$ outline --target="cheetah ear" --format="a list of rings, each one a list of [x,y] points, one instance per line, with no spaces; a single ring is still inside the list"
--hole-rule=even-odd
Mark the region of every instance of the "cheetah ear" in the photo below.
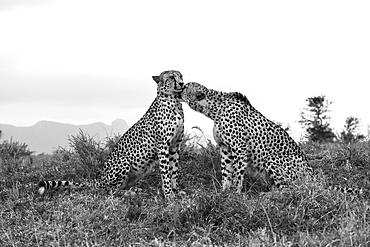
[[[153,80],[158,84],[160,81],[160,76],[152,76]]]

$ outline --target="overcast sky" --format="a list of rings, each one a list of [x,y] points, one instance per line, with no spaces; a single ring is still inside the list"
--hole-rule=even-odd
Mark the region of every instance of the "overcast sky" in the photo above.
[[[156,94],[156,84],[150,77],[172,69],[182,71],[185,81],[196,81],[210,88],[223,91],[239,91],[246,95],[254,106],[268,118],[291,126],[295,133],[300,132],[299,117],[300,110],[305,107],[305,98],[322,94],[334,102],[331,106],[332,126],[339,132],[348,116],[360,117],[365,134],[370,120],[369,110],[370,54],[370,1],[296,1],[142,1],[52,0],[6,0],[0,3],[0,123],[21,126],[31,126],[41,119],[76,124],[81,124],[101,121],[109,124],[116,118],[125,119],[131,126],[141,117],[154,99]],[[197,125],[211,135],[213,123],[204,116],[194,112],[184,105],[186,128]]]

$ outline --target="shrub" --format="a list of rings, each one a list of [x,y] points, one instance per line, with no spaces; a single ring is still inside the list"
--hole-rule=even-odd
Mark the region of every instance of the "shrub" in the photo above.
[[[109,154],[114,147],[118,141],[120,137],[119,135],[108,136],[104,141],[98,140],[96,136],[92,136],[80,130],[76,136],[71,135],[69,138],[69,145],[72,149],[70,151],[60,148],[58,151],[59,155],[62,155],[66,160],[73,160],[75,163],[80,165],[78,173],[79,173],[84,177],[95,177],[101,170],[103,165]],[[77,158],[78,162],[76,162]]]
[[[22,143],[15,141],[11,140],[13,139],[11,137],[10,141],[5,140],[1,145],[0,143],[0,157],[3,162],[4,162],[11,159],[16,160],[20,159],[22,157],[26,156],[30,156],[30,155],[35,152],[29,150],[28,146],[26,143]]]
[[[83,165],[88,166],[93,166],[101,164],[105,161],[108,153],[103,142],[98,140],[97,139],[84,132],[80,129],[79,133],[75,136],[71,135],[69,138],[69,145],[78,156]]]
[[[0,169],[6,174],[13,174],[22,171],[28,164],[32,164],[33,159],[30,155],[34,152],[29,150],[27,143],[21,143],[10,139],[10,141],[4,141],[0,146]]]
[[[190,135],[186,133],[184,140],[180,149],[180,178],[182,178],[180,181],[183,187],[192,188],[200,183],[201,184],[206,187],[211,187],[216,190],[220,187],[221,173],[220,166],[220,162],[221,158],[219,152],[218,147],[213,144],[210,140],[206,140],[206,142],[198,142],[199,138],[198,136],[194,136],[190,137]]]

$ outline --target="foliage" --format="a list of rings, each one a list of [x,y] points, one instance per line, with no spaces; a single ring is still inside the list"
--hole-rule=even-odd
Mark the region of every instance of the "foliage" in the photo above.
[[[358,131],[358,126],[359,128],[360,121],[358,118],[354,117],[348,117],[345,122],[344,129],[340,134],[340,140],[346,144],[347,144],[364,140],[365,138],[366,137],[362,134],[359,134]]]
[[[96,139],[96,136],[92,136],[80,130],[78,134],[74,137],[73,135],[69,137],[69,144],[72,149],[71,153],[69,155],[75,156],[83,166],[80,172],[82,177],[95,177],[100,171],[104,162],[107,158],[110,152],[114,147],[118,141],[120,137],[120,135],[107,136],[104,141]],[[58,150],[68,156],[68,151],[61,149]]]
[[[217,146],[209,142],[201,142],[187,134],[184,142],[181,146],[179,181],[181,192],[173,202],[165,202],[162,193],[159,172],[157,171],[145,178],[136,185],[136,194],[132,196],[108,195],[92,189],[60,191],[40,196],[34,193],[38,179],[48,176],[70,179],[79,174],[79,179],[86,170],[84,162],[92,159],[95,165],[108,149],[106,142],[101,142],[81,132],[76,138],[71,138],[71,150],[59,149],[52,155],[43,155],[33,156],[34,162],[28,166],[27,171],[20,171],[14,174],[0,174],[0,246],[209,246],[213,245],[234,246],[367,246],[370,240],[370,195],[366,194],[360,197],[345,194],[333,189],[333,185],[360,187],[369,190],[370,186],[368,179],[370,175],[370,145],[367,141],[348,144],[307,142],[300,145],[310,158],[310,164],[315,170],[315,177],[299,180],[287,187],[260,193],[250,193],[247,181],[244,193],[221,192],[220,179],[220,159]],[[90,153],[98,151],[96,156]]]
[[[329,107],[332,103],[325,99],[325,95],[310,97],[306,99],[308,106],[301,111],[300,115],[301,119],[299,122],[305,129],[307,133],[307,139],[310,141],[323,143],[326,142],[333,142],[335,137],[333,131],[330,126]]]
[[[24,172],[28,169],[28,165],[34,161],[31,155],[33,152],[29,150],[27,143],[22,143],[15,141],[13,141],[11,137],[10,141],[5,140],[0,146],[0,172],[7,176],[11,177],[20,172]]]
[[[29,150],[28,146],[26,143],[22,143],[15,141],[11,140],[13,139],[11,137],[10,141],[5,140],[1,145],[0,143],[0,157],[3,162],[4,162],[11,159],[16,160],[20,159],[22,157],[31,155],[33,152]]]
[[[283,123],[279,122],[274,122],[285,131],[288,132],[292,129],[291,128],[289,124],[288,125],[287,124],[285,128],[283,125]]]
[[[79,133],[75,136],[69,136],[69,142],[74,152],[76,152],[81,161],[83,165],[89,166],[103,163],[106,158],[107,154],[108,154],[103,142],[98,140],[95,138],[84,132],[80,129]]]
[[[347,144],[341,143],[330,143],[320,144],[309,142],[302,146],[310,161],[310,165],[315,169],[313,170],[322,172],[328,178],[328,185],[335,187],[345,187],[359,189],[370,188],[370,182],[368,178],[370,175],[370,142],[360,142]]]

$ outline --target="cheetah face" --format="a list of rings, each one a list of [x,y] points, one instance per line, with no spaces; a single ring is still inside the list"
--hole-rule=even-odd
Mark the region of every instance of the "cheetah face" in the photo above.
[[[181,99],[187,103],[191,109],[192,109],[203,114],[208,115],[209,107],[210,109],[211,103],[209,97],[208,98],[209,91],[206,87],[198,83],[194,82],[188,82],[184,87],[184,89],[181,94]]]
[[[166,71],[162,72],[159,76],[152,76],[153,80],[156,81],[157,85],[157,93],[160,94],[160,93],[168,95],[174,95],[178,98],[180,98],[180,93],[182,92],[184,85],[182,74],[178,71],[172,70],[168,71]]]

